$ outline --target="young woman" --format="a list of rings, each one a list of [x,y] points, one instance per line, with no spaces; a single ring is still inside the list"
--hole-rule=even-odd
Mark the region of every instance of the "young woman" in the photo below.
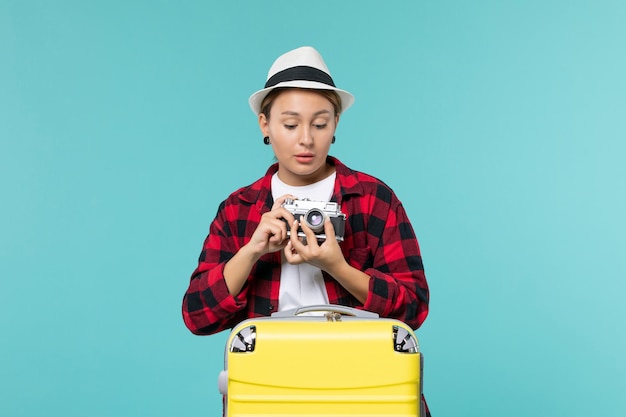
[[[387,185],[372,176],[351,169],[329,154],[341,114],[355,101],[351,94],[336,87],[322,58],[314,48],[302,47],[280,56],[270,68],[265,88],[253,94],[249,101],[258,121],[266,145],[272,146],[277,162],[257,181],[232,193],[220,206],[210,230],[183,301],[183,317],[186,325],[194,334],[212,334],[232,327],[242,320],[296,307],[319,304],[338,304],[372,311],[383,317],[398,319],[417,329],[428,314],[429,293],[417,240],[401,202]],[[335,202],[346,216],[342,239],[338,239],[329,216],[325,220],[322,239],[304,222],[283,204],[303,199],[319,202]]]

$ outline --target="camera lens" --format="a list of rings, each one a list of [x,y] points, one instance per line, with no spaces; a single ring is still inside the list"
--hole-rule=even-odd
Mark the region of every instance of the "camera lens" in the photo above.
[[[318,209],[313,208],[306,213],[305,220],[308,226],[315,232],[320,232],[324,230],[324,222],[325,216],[323,212]]]

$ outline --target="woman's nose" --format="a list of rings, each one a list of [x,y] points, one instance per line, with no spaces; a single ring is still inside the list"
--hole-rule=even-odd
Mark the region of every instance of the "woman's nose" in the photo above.
[[[313,143],[312,133],[311,129],[307,127],[305,127],[302,132],[301,139],[300,139],[302,144],[309,145]]]

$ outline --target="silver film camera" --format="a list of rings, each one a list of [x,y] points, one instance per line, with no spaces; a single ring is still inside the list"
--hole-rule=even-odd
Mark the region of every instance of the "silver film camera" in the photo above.
[[[302,220],[314,232],[318,240],[325,240],[326,236],[324,232],[324,220],[328,217],[333,225],[337,241],[343,241],[345,228],[346,215],[342,213],[338,204],[333,202],[328,202],[314,201],[307,199],[297,199],[299,200],[286,199],[282,206],[286,208],[299,222],[302,215]],[[298,236],[306,237],[300,226],[298,229]],[[290,231],[288,227],[288,233],[290,236]]]

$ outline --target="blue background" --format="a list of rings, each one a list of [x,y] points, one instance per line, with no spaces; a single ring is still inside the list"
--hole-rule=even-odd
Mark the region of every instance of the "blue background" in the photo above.
[[[223,364],[224,333],[209,337],[194,337],[183,327],[180,303],[218,203],[232,191],[260,177],[274,157],[265,145],[246,98],[263,85],[268,68],[279,54],[302,45],[313,45],[322,53],[338,85],[356,94],[356,103],[342,118],[331,153],[353,168],[378,176],[392,187],[403,202],[417,232],[432,293],[431,315],[418,333],[426,359],[425,392],[435,416],[577,416],[626,414],[626,338],[624,330],[626,283],[626,162],[626,2],[603,0],[336,2],[248,1],[0,1],[0,416],[217,416],[222,411],[216,381]]]

